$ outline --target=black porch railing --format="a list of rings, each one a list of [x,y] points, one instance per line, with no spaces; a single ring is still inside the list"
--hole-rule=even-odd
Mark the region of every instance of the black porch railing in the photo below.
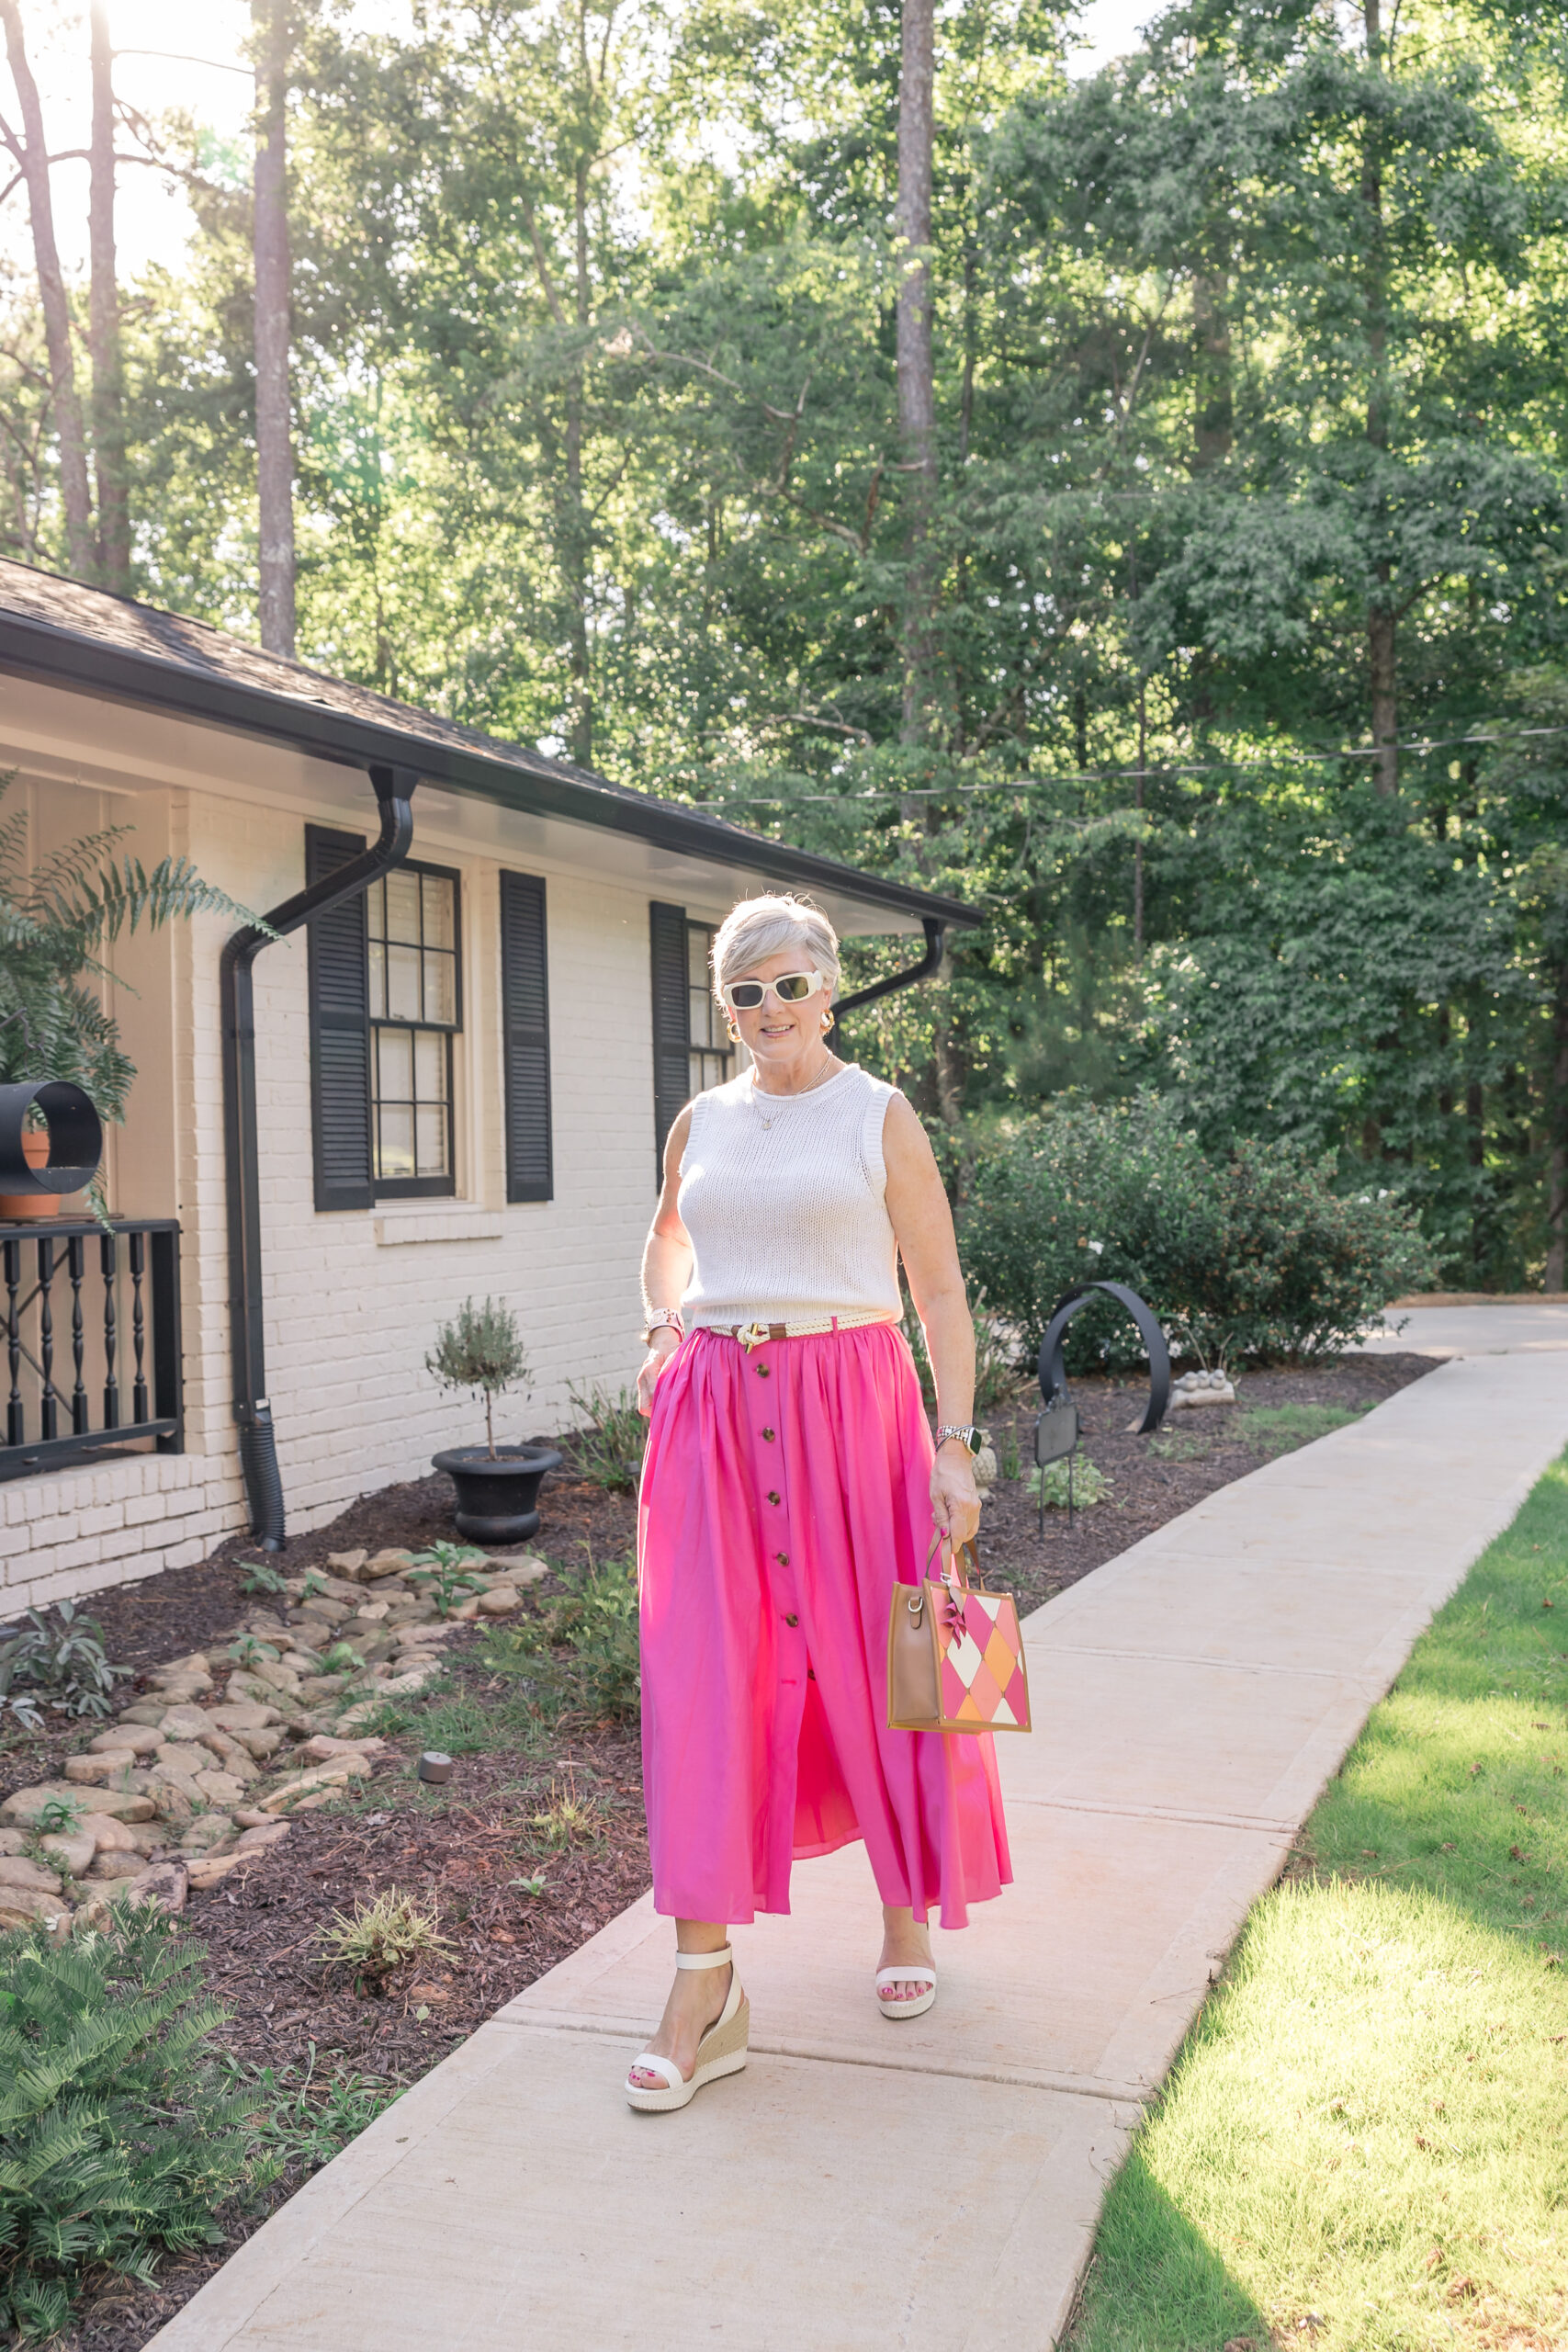
[[[52,1469],[76,1460],[152,1441],[161,1453],[184,1450],[177,1221],[115,1219],[107,1231],[98,1223],[53,1219],[0,1224],[0,1277],[5,1294],[0,1329],[6,1361],[5,1443],[0,1444],[0,1481]]]

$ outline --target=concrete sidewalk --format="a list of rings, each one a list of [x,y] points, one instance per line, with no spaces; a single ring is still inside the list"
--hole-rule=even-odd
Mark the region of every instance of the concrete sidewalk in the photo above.
[[[1395,1396],[1364,1420],[1224,1489],[1036,1611],[1028,1627],[1036,1733],[1000,1740],[1017,1883],[963,1935],[936,1935],[939,2004],[922,2018],[890,2027],[874,2008],[877,1899],[861,1848],[795,1868],[795,1912],[736,1932],[754,2018],[751,2065],[672,2117],[633,2116],[618,2096],[622,2072],[663,2004],[671,1931],[640,1902],[516,2000],[391,2109],[264,2227],[154,2340],[159,2351],[577,2352],[719,2344],[735,2352],[1046,2352],[1068,2312],[1106,2182],[1253,1901],[1277,1876],[1295,1830],[1423,1625],[1568,1439],[1568,1351],[1464,1356]]]

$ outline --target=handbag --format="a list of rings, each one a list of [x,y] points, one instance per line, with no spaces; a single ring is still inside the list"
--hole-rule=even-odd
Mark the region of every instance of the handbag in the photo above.
[[[978,1581],[978,1567],[972,1543],[953,1553],[947,1574],[932,1577],[931,1568],[945,1538],[936,1533],[920,1584],[893,1586],[887,1644],[887,1727],[949,1734],[1032,1729],[1026,1666],[1015,1600],[1011,1596],[986,1589]],[[965,1556],[976,1581],[965,1576]]]

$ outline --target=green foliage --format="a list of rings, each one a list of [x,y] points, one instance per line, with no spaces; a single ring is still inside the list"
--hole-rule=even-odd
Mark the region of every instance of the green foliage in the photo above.
[[[1017,1337],[1003,1329],[983,1307],[973,1315],[976,1357],[974,1410],[981,1415],[1010,1401],[1018,1393],[1022,1376],[1017,1358]],[[901,1329],[913,1356],[926,1409],[933,1415],[937,1409],[935,1385],[923,1332],[912,1301],[906,1299]]]
[[[241,1590],[245,1593],[280,1594],[287,1589],[287,1581],[279,1571],[266,1562],[252,1562],[241,1563],[245,1572],[241,1580]],[[321,1589],[318,1578],[317,1589]]]
[[[863,867],[960,893],[985,914],[932,987],[889,997],[853,1018],[854,1052],[912,1091],[963,1193],[965,1119],[1163,1089],[1216,1159],[1247,1136],[1338,1156],[1344,1190],[1393,1188],[1416,1207],[1445,1276],[1471,1284],[1564,1280],[1568,1100],[1554,1031],[1568,1015],[1567,769],[1560,747],[1568,664],[1562,368],[1568,167],[1560,65],[1541,13],[1468,4],[1444,13],[1168,6],[1104,72],[1063,74],[1064,16],[1033,1],[945,16],[936,74],[931,268],[935,481],[897,455],[897,10],[836,6],[462,9],[444,0],[386,31],[311,3],[301,8],[289,128],[302,653],[328,669]],[[138,576],[156,601],[229,626],[255,610],[250,219],[233,153],[194,123],[178,139],[198,225],[187,266],[125,291]],[[10,541],[29,561],[61,556],[46,355],[35,302],[14,302],[0,358]],[[908,741],[901,624],[912,582],[930,607],[919,741]],[[851,984],[893,969],[904,943],[851,942]]]
[[[78,1937],[57,1950],[39,1929],[0,1939],[0,2322],[28,2340],[61,2331],[89,2273],[101,2267],[150,2282],[161,2251],[181,2252],[220,2240],[214,2212],[246,2177],[244,2101],[224,2091],[213,2039],[226,2020],[202,1990],[202,1951],[155,1910],[120,1911],[112,1932]]]
[[[466,1572],[470,1564],[483,1564],[489,1555],[475,1547],[436,1542],[426,1550],[411,1556],[409,1581],[416,1586],[423,1596],[434,1601],[439,1618],[447,1619],[465,1600],[485,1589],[483,1580]]]
[[[1365,1408],[1351,1409],[1326,1405],[1293,1403],[1273,1408],[1255,1408],[1238,1413],[1235,1424],[1239,1433],[1251,1444],[1270,1454],[1285,1453],[1356,1421]]]
[[[276,1661],[281,1654],[276,1645],[253,1634],[245,1633],[237,1636],[229,1645],[227,1654],[233,1662],[243,1668],[252,1667],[261,1660]]]
[[[1081,1450],[1073,1460],[1070,1483],[1067,1459],[1032,1467],[1025,1484],[1030,1499],[1040,1502],[1043,1489],[1044,1508],[1062,1510],[1090,1508],[1109,1500],[1112,1483]]]
[[[491,1671],[527,1681],[538,1705],[549,1705],[559,1718],[581,1716],[592,1721],[636,1720],[640,1709],[640,1670],[636,1572],[632,1563],[608,1563],[584,1571],[562,1572],[563,1591],[544,1601],[520,1623],[498,1630],[487,1642],[482,1661]]]
[[[304,2067],[288,2064],[253,2068],[230,2058],[230,2083],[236,2098],[243,2102],[253,2152],[255,2185],[265,2188],[296,2167],[311,2173],[330,2161],[402,2094],[402,2088],[352,2070],[337,2075],[318,2075],[316,2044],[311,2041]]]
[[[506,1306],[487,1296],[481,1308],[467,1298],[453,1319],[438,1328],[435,1344],[425,1359],[426,1368],[443,1387],[466,1389],[483,1396],[486,1412],[488,1453],[495,1459],[492,1412],[494,1397],[527,1376],[528,1363],[515,1315]]]
[[[1374,1323],[1390,1299],[1430,1278],[1431,1261],[1408,1211],[1393,1193],[1337,1191],[1333,1166],[1288,1142],[1242,1142],[1212,1159],[1165,1103],[1147,1096],[1106,1108],[1070,1102],[1011,1125],[976,1163],[960,1226],[966,1271],[1033,1351],[1059,1299],[1092,1280],[1119,1280],[1145,1296],[1179,1345],[1184,1342],[1207,1362],[1322,1354],[1338,1349]],[[1123,1369],[1141,1361],[1135,1331],[1108,1299],[1085,1307],[1068,1329],[1067,1363]]]
[[[1108,2195],[1069,2352],[1185,2352],[1249,2335],[1259,2345],[1305,2333],[1328,2352],[1391,2352],[1465,2336],[1548,2342],[1561,2328],[1564,2180],[1560,2132],[1568,2036],[1563,1883],[1568,1866],[1568,1796],[1563,1733],[1568,1672],[1555,1620],[1568,1554],[1568,1457],[1554,1464],[1425,1634],[1296,1840],[1306,1869],[1262,1899]]]
[[[108,854],[131,828],[116,826],[79,838],[28,868],[27,813],[20,808],[0,822],[0,1083],[66,1079],[83,1087],[104,1120],[122,1121],[135,1068],[121,1049],[118,1023],[103,1009],[96,984],[109,976],[99,951],[143,925],[152,930],[201,912],[222,914],[237,923],[258,924],[259,918],[200,878],[186,858],[166,856],[150,873],[132,856],[114,861]],[[0,776],[0,801],[15,781],[15,772]]]
[[[648,1426],[637,1405],[635,1392],[623,1386],[613,1398],[607,1389],[598,1384],[568,1386],[572,1406],[586,1424],[573,1433],[572,1449],[575,1464],[587,1480],[609,1491],[635,1492],[639,1478]]]
[[[73,1837],[80,1828],[88,1810],[84,1801],[57,1796],[48,1800],[33,1817],[32,1826],[35,1837],[39,1838],[54,1836]]]
[[[331,1926],[321,1930],[320,1940],[328,1962],[350,1969],[358,1983],[379,1988],[389,1975],[411,1960],[435,1960],[453,1948],[440,1929],[435,1905],[423,1904],[414,1896],[390,1886],[374,1898],[361,1898],[350,1914],[335,1913]]]
[[[19,1630],[0,1644],[0,1718],[8,1713],[29,1730],[41,1729],[43,1706],[73,1718],[107,1716],[115,1682],[131,1674],[132,1668],[110,1664],[104,1650],[102,1626],[68,1600],[56,1603],[51,1612],[29,1609]]]

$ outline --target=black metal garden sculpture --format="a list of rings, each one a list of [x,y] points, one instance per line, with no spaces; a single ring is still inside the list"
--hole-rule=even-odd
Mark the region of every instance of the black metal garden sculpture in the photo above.
[[[1066,1458],[1068,1467],[1068,1524],[1074,1523],[1074,1464],[1079,1440],[1079,1416],[1068,1392],[1064,1360],[1064,1340],[1068,1322],[1099,1294],[1110,1295],[1126,1311],[1137,1329],[1149,1360],[1150,1393],[1142,1419],[1132,1426],[1136,1433],[1149,1434],[1158,1428],[1168,1405],[1171,1378],[1169,1352],[1159,1321],[1145,1301],[1128,1286],[1110,1281],[1089,1283],[1066,1295],[1054,1309],[1041,1343],[1038,1363],[1043,1408],[1034,1424],[1034,1460],[1040,1474],[1040,1533],[1043,1534],[1044,1470],[1051,1464]]]

